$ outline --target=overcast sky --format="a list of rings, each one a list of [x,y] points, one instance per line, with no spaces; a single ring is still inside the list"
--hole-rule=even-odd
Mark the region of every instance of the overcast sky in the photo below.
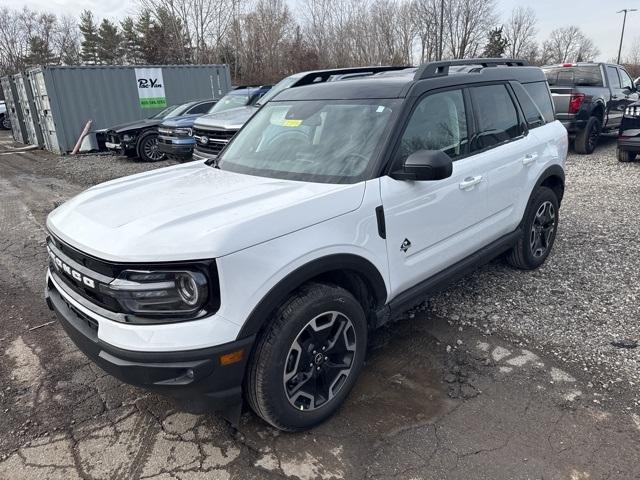
[[[615,13],[624,8],[640,8],[640,0],[535,0],[529,3],[535,9],[538,19],[539,40],[543,39],[555,28],[575,23],[593,40],[601,52],[600,60],[610,60],[617,56],[623,14]],[[92,10],[97,17],[121,18],[134,10],[135,3],[111,0],[0,0],[0,5],[13,7],[25,5],[33,9],[78,15],[81,10],[86,8]],[[625,45],[629,47],[633,38],[640,36],[640,12],[629,13],[625,38]],[[513,7],[524,2],[516,0],[497,0],[498,10],[504,19],[508,16]],[[299,0],[288,0],[293,6]]]

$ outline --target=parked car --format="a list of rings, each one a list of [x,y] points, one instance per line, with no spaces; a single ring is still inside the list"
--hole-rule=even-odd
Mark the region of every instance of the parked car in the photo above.
[[[632,79],[622,66],[603,63],[568,63],[543,67],[550,87],[555,106],[556,116],[566,127],[574,142],[576,152],[582,154],[591,154],[596,147],[600,134],[604,131],[615,131],[619,129],[623,113],[629,104],[639,99],[638,91]]]
[[[194,101],[179,105],[170,106],[166,108],[149,118],[114,126],[107,129],[105,139],[105,147],[112,151],[132,157],[139,157],[142,161],[153,162],[165,159],[165,153],[158,150],[158,136],[157,127],[164,121],[187,115],[201,115],[208,111],[216,102],[215,98],[207,100]]]
[[[158,128],[158,150],[170,157],[177,158],[183,161],[191,158],[195,144],[195,140],[193,137],[193,125],[197,118],[201,117],[205,113],[186,115],[167,119]],[[234,108],[254,105],[271,87],[269,84],[264,86],[249,86],[237,87],[217,102],[205,114],[217,113]]]
[[[215,409],[233,421],[239,420],[243,395],[256,414],[275,427],[287,431],[305,430],[330,417],[342,404],[363,369],[369,331],[392,320],[461,275],[501,254],[513,268],[532,270],[543,264],[554,244],[563,194],[568,137],[562,123],[546,117],[532,92],[547,91],[543,103],[552,104],[543,72],[520,61],[497,58],[428,63],[413,73],[362,78],[286,89],[262,107],[215,160],[178,165],[97,185],[54,210],[47,218],[49,263],[46,279],[46,300],[75,344],[102,368],[122,380]],[[450,66],[478,64],[482,67],[468,73],[450,72]]]
[[[11,123],[9,115],[8,115],[5,101],[0,101],[0,128],[4,129],[5,130],[11,130]]]
[[[626,108],[620,128],[617,144],[617,157],[620,162],[630,162],[635,160],[640,150],[640,101],[631,104]]]
[[[285,89],[316,83],[346,79],[354,75],[358,76],[369,75],[379,72],[399,70],[405,67],[393,67],[383,66],[381,67],[361,67],[304,72],[292,75],[280,81],[266,94],[253,105],[249,105],[203,116],[194,123],[193,135],[196,142],[194,153],[194,159],[204,160],[216,157],[231,139],[256,112],[259,108]]]

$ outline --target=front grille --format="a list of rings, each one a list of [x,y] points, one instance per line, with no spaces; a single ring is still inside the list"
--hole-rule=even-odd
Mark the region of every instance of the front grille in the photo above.
[[[120,306],[113,297],[105,294],[101,291],[101,286],[110,283],[115,277],[113,269],[103,265],[99,269],[91,268],[99,265],[100,261],[87,256],[58,240],[50,237],[47,243],[50,252],[49,263],[50,270],[55,279],[85,299],[98,306],[117,313]],[[83,279],[93,280],[94,286],[87,285]],[[54,260],[54,256],[60,260]]]
[[[238,130],[214,129],[209,130],[201,129],[194,129],[194,137],[196,141],[196,149],[205,153],[215,155],[219,154],[222,150],[236,134]]]

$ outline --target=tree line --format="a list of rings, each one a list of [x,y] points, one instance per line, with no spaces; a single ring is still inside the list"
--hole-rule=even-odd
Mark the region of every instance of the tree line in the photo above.
[[[139,0],[136,14],[118,20],[97,17],[87,9],[77,17],[36,12],[26,8],[19,10],[4,7],[0,9],[0,74],[12,73],[35,65],[54,64],[183,64],[224,63],[229,64],[234,82],[242,83],[261,83],[274,82],[291,73],[310,69],[375,64],[407,65],[448,58],[501,57],[523,58],[536,65],[593,60],[601,53],[593,42],[578,26],[570,25],[554,29],[544,41],[539,41],[536,15],[531,7],[518,6],[503,19],[498,15],[496,0],[302,0],[294,10],[283,0],[143,0]],[[637,66],[640,39],[636,39],[626,61]]]

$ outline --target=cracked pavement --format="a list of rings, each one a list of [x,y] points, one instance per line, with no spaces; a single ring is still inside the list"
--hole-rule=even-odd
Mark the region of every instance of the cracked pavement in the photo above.
[[[53,207],[96,181],[107,179],[114,157],[59,159],[43,151],[0,156],[0,308],[4,328],[0,331],[0,479],[277,479],[321,480],[342,479],[627,479],[640,478],[640,414],[631,403],[632,393],[620,388],[614,401],[605,401],[605,395],[592,385],[584,372],[509,335],[485,335],[477,329],[457,327],[437,308],[438,300],[406,314],[400,321],[374,333],[364,373],[343,408],[332,419],[307,433],[284,435],[246,411],[237,431],[214,415],[194,415],[177,410],[170,400],[120,383],[87,360],[68,339],[44,303],[42,294],[46,261],[44,220]],[[105,173],[77,174],[72,162],[104,166]],[[151,167],[133,163],[131,172]],[[7,136],[2,136],[0,149],[8,148]]]

